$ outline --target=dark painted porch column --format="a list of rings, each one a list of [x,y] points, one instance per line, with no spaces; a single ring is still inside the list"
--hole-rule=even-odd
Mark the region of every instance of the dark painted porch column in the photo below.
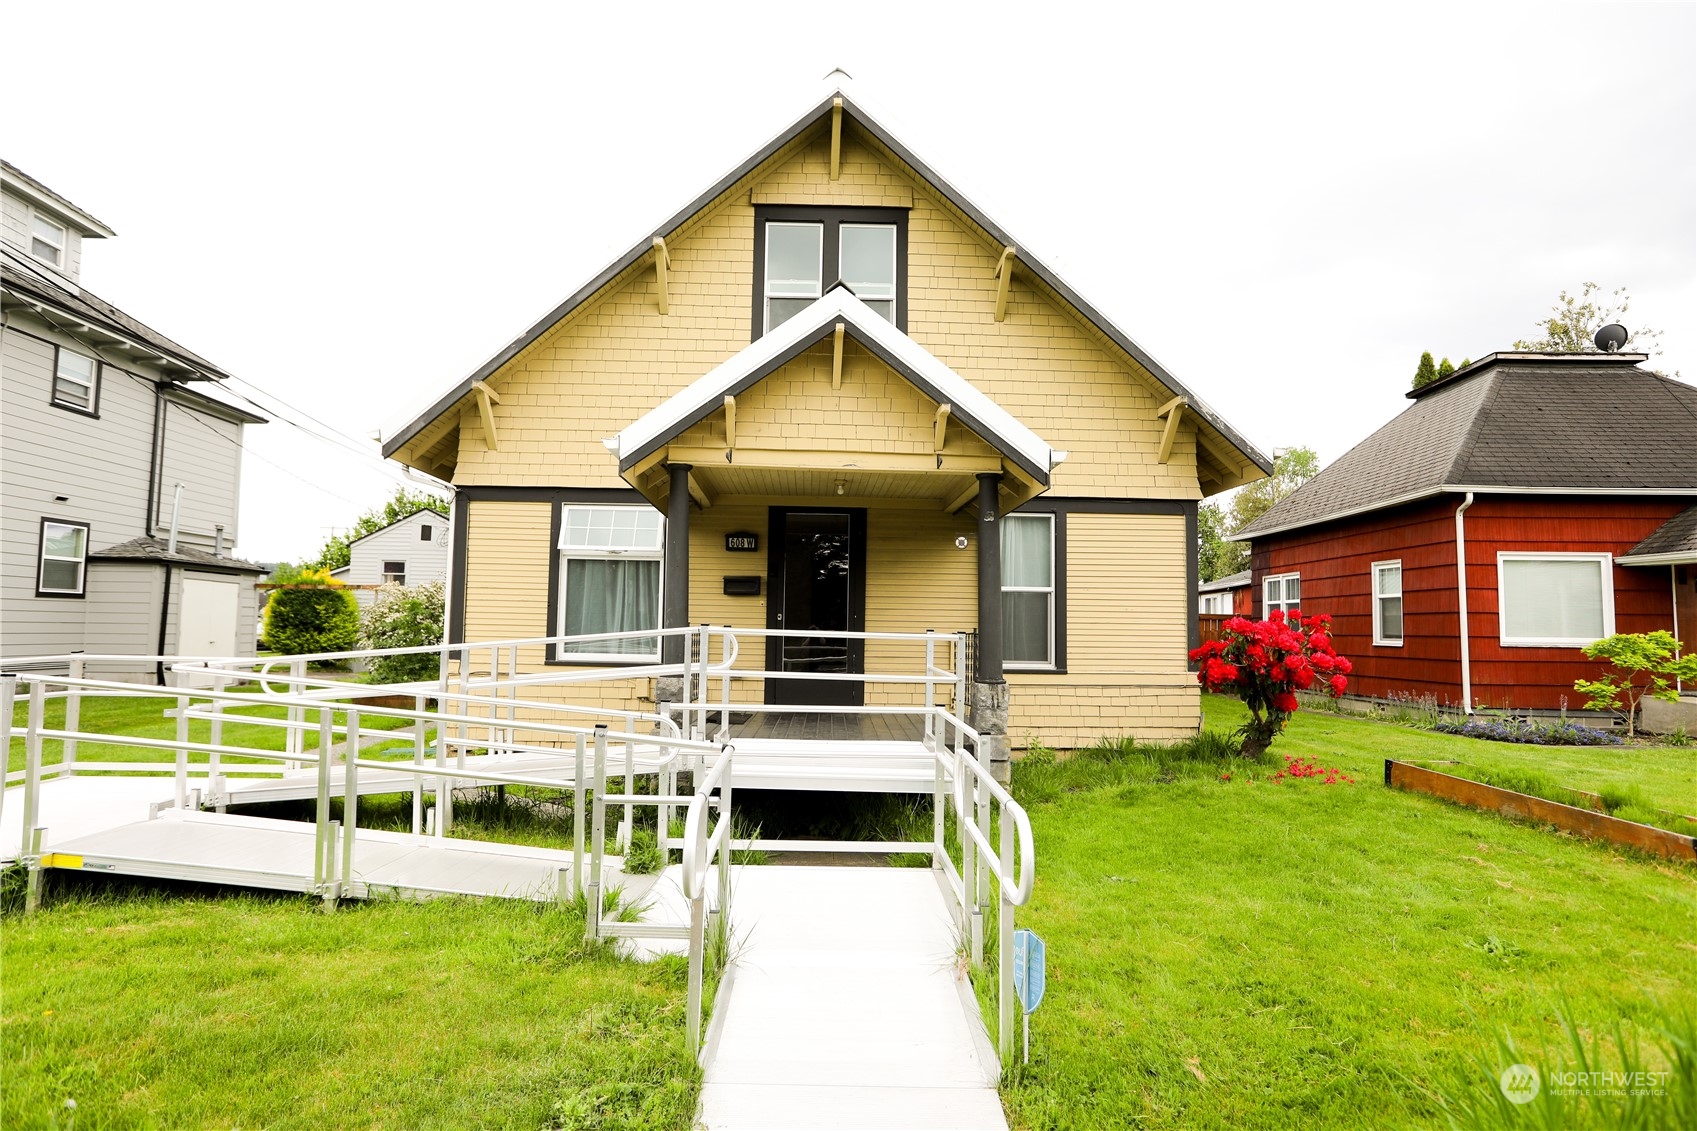
[[[980,734],[979,760],[989,765],[996,780],[1007,781],[1009,774],[1009,745],[1006,737],[1009,699],[1004,675],[1003,614],[999,494],[1002,475],[998,473],[978,474],[979,495],[978,538],[978,641],[975,678],[969,693],[969,722]]]
[[[669,500],[664,551],[662,629],[679,629],[689,627],[689,533],[691,500],[688,488],[688,477],[693,467],[687,464],[671,463],[667,465],[669,477]],[[665,637],[662,646],[662,661],[667,664],[680,664],[684,661],[686,638],[682,636]],[[680,697],[675,694],[664,697],[670,701]],[[677,682],[681,695],[681,678]]]

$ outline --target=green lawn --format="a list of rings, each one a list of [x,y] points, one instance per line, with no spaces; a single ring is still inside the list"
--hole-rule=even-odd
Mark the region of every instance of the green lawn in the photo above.
[[[79,711],[79,728],[84,732],[166,739],[176,738],[176,720],[161,713],[176,706],[175,697],[161,696],[124,697],[98,696],[83,698]],[[82,741],[78,745],[78,761],[121,761],[170,762],[175,756],[171,750]],[[223,724],[223,744],[263,750],[283,750],[285,732],[282,728],[228,721]],[[244,716],[279,719],[287,717],[286,707],[258,705],[227,708],[227,718],[234,721]],[[365,756],[400,756],[411,753],[411,741],[373,743],[365,748]],[[65,716],[65,700],[59,699],[44,703],[44,721],[49,729],[62,729]],[[406,725],[408,720],[382,717],[363,713],[361,724],[363,730],[387,730]],[[24,769],[24,738],[12,738],[8,755],[8,772]],[[13,726],[22,729],[27,723],[28,700],[21,696],[14,705]],[[43,761],[47,766],[61,759],[60,741],[44,740]],[[190,739],[203,742],[210,740],[210,722],[191,721]],[[276,762],[230,755],[222,760],[228,764],[262,761],[275,767]],[[306,732],[306,749],[317,749],[317,733],[315,728]],[[191,762],[207,762],[205,753],[190,753]],[[336,725],[345,723],[345,712],[332,712]],[[316,725],[315,712],[308,719]]]
[[[583,917],[572,910],[503,901],[372,902],[324,913],[313,900],[183,892],[165,894],[60,884],[41,913],[4,919],[0,1035],[5,1064],[0,1127],[65,1127],[64,1099],[75,1098],[77,1129],[134,1127],[689,1128],[700,1076],[683,1043],[684,966],[681,959],[640,966],[583,946]]]
[[[1525,746],[1466,739],[1460,748],[1446,746],[1445,756],[1463,762],[1460,774],[1467,777],[1466,766],[1496,772],[1533,769],[1542,772],[1561,786],[1596,793],[1610,788],[1636,790],[1657,807],[1671,812],[1697,816],[1697,746],[1675,748],[1635,745],[1593,747]],[[1440,764],[1433,769],[1446,770]]]
[[[1466,1059],[1506,1029],[1526,1055],[1561,1041],[1555,1010],[1563,1001],[1586,1031],[1654,1021],[1657,1006],[1697,1011],[1697,868],[1663,863],[1382,786],[1383,758],[1547,759],[1555,753],[1576,776],[1588,764],[1658,781],[1692,780],[1697,750],[1586,750],[1504,747],[1329,714],[1304,712],[1272,746],[1275,764],[1285,753],[1343,769],[1356,784],[1268,780],[1271,768],[1236,766],[1226,782],[1217,763],[1158,765],[1137,756],[1017,764],[1013,783],[1034,821],[1039,879],[1031,905],[1020,916],[1048,941],[1049,994],[1033,1021],[1033,1062],[1003,1090],[1015,1126],[1024,1128],[1434,1126],[1443,1120],[1426,1088],[1467,1077]],[[1230,730],[1244,717],[1236,701],[1208,697],[1208,726]]]

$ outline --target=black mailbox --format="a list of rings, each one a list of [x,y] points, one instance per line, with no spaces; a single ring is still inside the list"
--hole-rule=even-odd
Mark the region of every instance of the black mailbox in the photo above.
[[[761,577],[756,574],[746,576],[723,576],[723,594],[733,596],[759,596],[761,592]]]

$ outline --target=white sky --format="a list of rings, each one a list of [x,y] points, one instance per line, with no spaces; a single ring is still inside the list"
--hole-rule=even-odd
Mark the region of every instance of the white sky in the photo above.
[[[825,73],[843,66],[867,109],[1263,448],[1307,444],[1329,462],[1400,410],[1420,352],[1475,358],[1530,334],[1559,291],[1589,280],[1633,292],[1628,324],[1664,328],[1662,367],[1697,382],[1697,13],[1693,4],[1007,5],[796,5],[572,5],[481,2],[473,4],[21,4],[8,8],[4,155],[120,232],[88,247],[82,280],[92,290],[258,387],[354,437],[391,432],[823,95]],[[260,560],[303,557],[391,492],[398,470],[309,439],[282,421],[249,429],[238,552]]]

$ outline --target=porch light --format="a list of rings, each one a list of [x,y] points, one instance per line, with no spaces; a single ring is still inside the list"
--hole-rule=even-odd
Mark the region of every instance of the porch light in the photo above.
[[[846,490],[846,480],[842,479],[837,479],[834,483],[835,491],[836,495],[843,496]]]

